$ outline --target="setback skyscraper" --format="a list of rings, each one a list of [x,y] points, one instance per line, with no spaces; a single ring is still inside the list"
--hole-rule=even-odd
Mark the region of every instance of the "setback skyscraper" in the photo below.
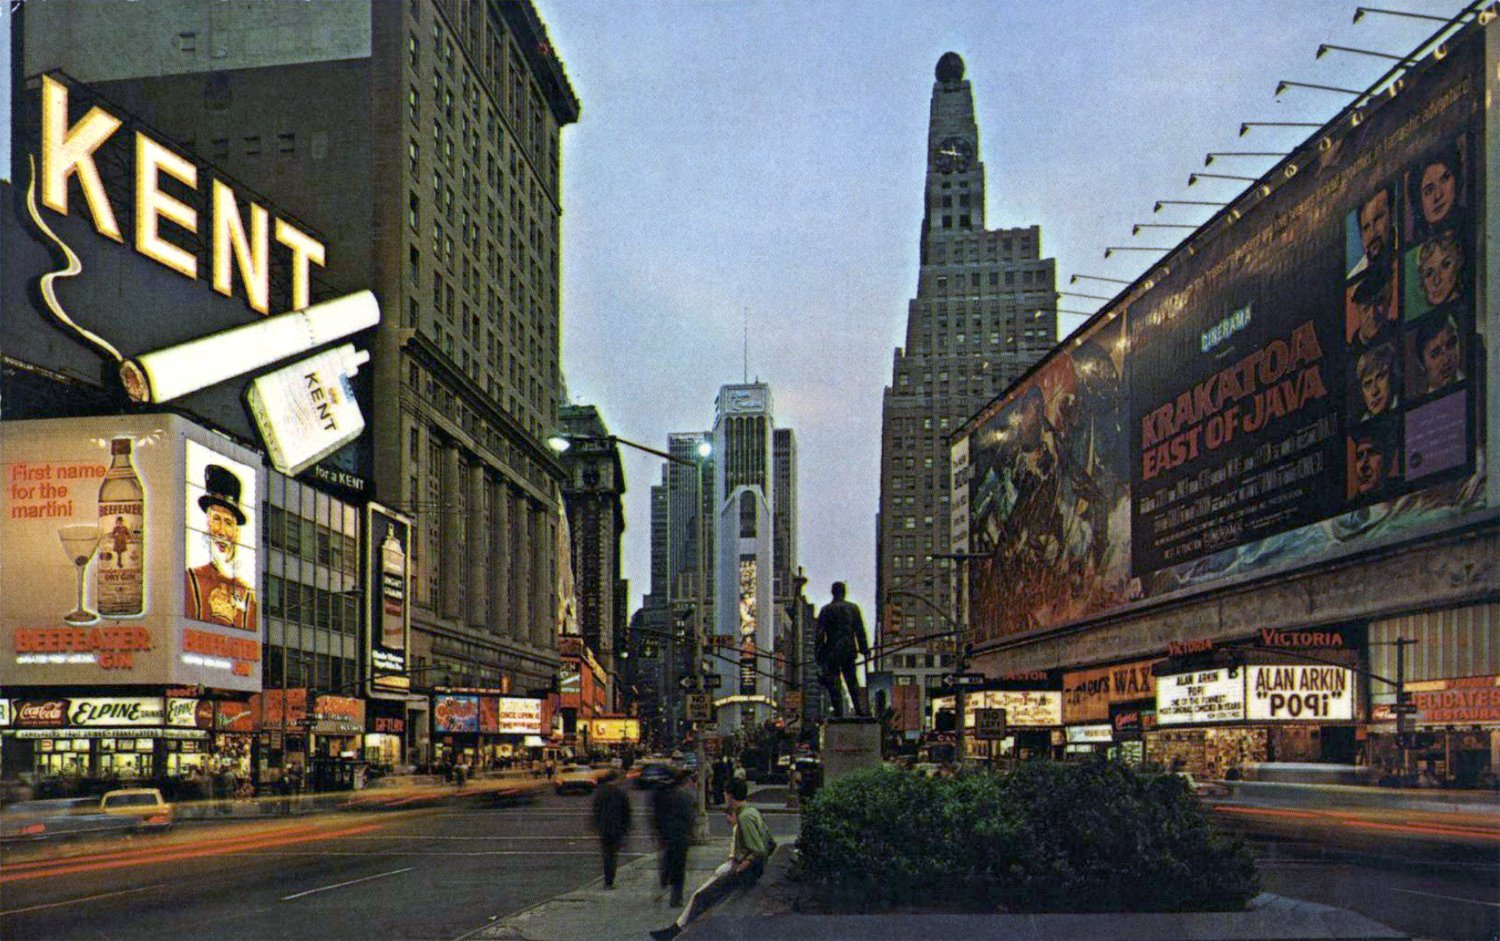
[[[877,635],[882,646],[951,632],[953,625],[946,613],[953,611],[953,562],[935,557],[949,552],[950,485],[949,436],[977,410],[1012,383],[1056,343],[1055,262],[1040,257],[1040,230],[1037,226],[989,230],[985,229],[985,178],[971,88],[961,57],[950,51],[939,59],[932,95],[918,293],[909,303],[905,345],[895,351],[892,378],[883,399],[880,513],[877,529],[877,589],[883,606]],[[880,667],[897,674],[923,677],[915,682],[931,689],[954,649],[952,636],[939,636],[882,656]]]

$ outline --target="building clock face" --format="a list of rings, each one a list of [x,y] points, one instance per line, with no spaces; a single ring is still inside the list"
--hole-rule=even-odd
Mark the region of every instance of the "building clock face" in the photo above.
[[[936,168],[943,173],[964,172],[972,165],[974,154],[973,145],[966,139],[950,135],[939,142],[935,162]]]

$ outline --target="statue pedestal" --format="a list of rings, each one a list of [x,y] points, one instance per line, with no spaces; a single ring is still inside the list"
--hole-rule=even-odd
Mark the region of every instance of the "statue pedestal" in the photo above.
[[[878,719],[862,717],[826,718],[822,731],[822,756],[824,782],[830,782],[854,770],[879,764],[881,760],[881,731]]]

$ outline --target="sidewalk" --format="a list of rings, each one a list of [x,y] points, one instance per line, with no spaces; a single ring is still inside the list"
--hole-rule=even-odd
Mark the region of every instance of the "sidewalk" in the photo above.
[[[658,851],[619,867],[613,890],[604,889],[601,875],[588,884],[461,936],[459,941],[598,941],[602,939],[649,941],[649,931],[670,925],[681,910],[670,905],[670,891],[659,886]],[[689,850],[684,889],[685,898],[729,857],[729,838],[721,837]],[[630,841],[638,848],[656,846],[649,836],[633,834]]]
[[[459,941],[632,941],[649,941],[649,932],[670,925],[682,910],[670,905],[670,890],[660,887],[657,843],[649,833],[649,822],[645,832],[638,830],[631,835],[627,850],[649,853],[617,869],[614,889],[603,888],[602,872],[585,885],[460,936]],[[726,834],[700,846],[690,846],[684,882],[684,902],[730,855],[729,839]],[[785,811],[784,787],[756,785],[749,803],[763,810]],[[694,931],[715,912],[742,899],[748,905],[751,894],[737,891],[692,924]],[[722,808],[710,808],[709,814],[722,814]],[[782,839],[782,848],[789,849],[790,839]],[[603,867],[597,858],[592,865]]]

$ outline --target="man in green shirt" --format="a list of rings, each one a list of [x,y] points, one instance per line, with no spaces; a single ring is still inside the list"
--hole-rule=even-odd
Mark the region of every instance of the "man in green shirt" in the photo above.
[[[775,846],[764,818],[757,809],[747,803],[748,787],[744,780],[732,779],[726,786],[726,802],[732,829],[730,860],[718,867],[710,878],[696,890],[675,922],[665,928],[652,931],[651,936],[658,941],[670,941],[704,910],[724,897],[736,888],[753,884],[763,873],[766,861]]]

